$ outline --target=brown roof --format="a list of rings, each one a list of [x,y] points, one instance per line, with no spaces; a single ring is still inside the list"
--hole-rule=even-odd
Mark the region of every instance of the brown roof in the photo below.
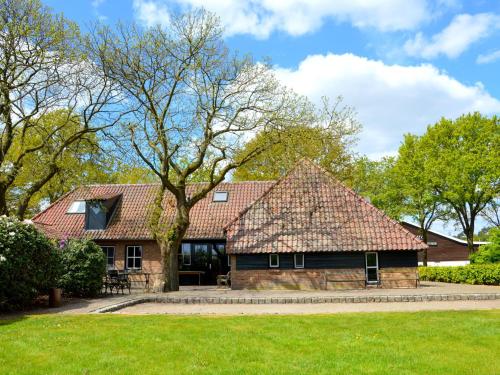
[[[67,194],[32,219],[35,225],[52,238],[72,238],[89,237],[95,239],[129,239],[133,240],[146,239],[153,239],[149,227],[149,215],[159,184],[137,184],[135,185],[92,185],[79,188]],[[209,193],[206,198],[197,203],[191,211],[191,223],[186,235],[186,239],[225,239],[224,226],[233,219],[244,209],[265,192],[274,183],[270,182],[240,182],[236,183],[222,183],[213,191],[228,191],[228,202],[212,202],[213,192]],[[79,200],[105,199],[120,196],[115,212],[110,222],[105,230],[84,230],[84,224],[85,214],[68,214],[67,211],[72,202]],[[164,201],[166,206],[165,215],[166,220],[173,218],[175,205],[172,196]],[[188,186],[188,193],[199,187],[199,183]]]
[[[362,198],[336,180],[328,173],[311,162],[303,160],[287,175],[279,181],[227,226],[227,250],[229,254],[250,253],[294,252],[369,251],[392,250],[419,250],[427,248],[417,237]]]

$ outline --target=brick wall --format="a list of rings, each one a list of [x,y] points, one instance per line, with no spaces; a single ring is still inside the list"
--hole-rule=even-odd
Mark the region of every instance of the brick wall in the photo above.
[[[161,265],[160,251],[156,241],[95,241],[102,246],[115,246],[115,268],[119,270],[125,269],[125,250],[127,246],[142,246],[142,271],[145,272],[150,273],[150,287],[154,287],[159,282],[162,268]],[[140,275],[131,275],[130,278],[138,284],[144,278]]]
[[[464,244],[458,243],[445,237],[432,233],[428,233],[428,243],[436,242],[437,246],[429,245],[428,252],[428,261],[431,262],[456,261],[465,261],[469,260],[469,252],[467,246]],[[405,223],[401,224],[411,232],[416,235],[420,235],[419,229]],[[419,252],[419,261],[423,261],[423,252]]]
[[[232,289],[275,289],[308,290],[360,289],[365,287],[365,268],[337,269],[272,269],[250,270],[237,270],[236,265],[235,256],[232,256],[231,262],[232,266],[231,280],[232,282]],[[416,287],[416,283],[417,271],[416,267],[402,267],[398,268],[388,268],[380,269],[380,287],[385,288],[412,288]]]

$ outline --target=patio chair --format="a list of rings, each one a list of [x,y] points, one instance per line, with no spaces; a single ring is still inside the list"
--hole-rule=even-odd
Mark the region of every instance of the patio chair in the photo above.
[[[220,287],[224,285],[229,287],[231,284],[231,271],[230,271],[226,274],[228,275],[218,275],[217,278],[217,286]]]

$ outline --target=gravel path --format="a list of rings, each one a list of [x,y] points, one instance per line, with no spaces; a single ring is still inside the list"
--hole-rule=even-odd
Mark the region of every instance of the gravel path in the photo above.
[[[336,303],[314,304],[274,304],[258,305],[236,304],[229,305],[223,304],[216,305],[212,304],[187,305],[182,304],[148,303],[140,304],[128,307],[114,312],[114,314],[168,314],[191,315],[250,315],[273,314],[325,314],[355,312],[379,312],[447,310],[469,310],[500,309],[500,300],[487,300],[483,301],[457,301],[423,302],[401,302],[385,303]]]

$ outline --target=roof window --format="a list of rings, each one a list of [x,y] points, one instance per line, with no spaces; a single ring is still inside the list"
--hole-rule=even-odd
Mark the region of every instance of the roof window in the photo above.
[[[77,200],[73,202],[72,203],[69,208],[68,207],[67,213],[72,214],[84,214],[86,211],[86,202],[82,200]]]
[[[227,202],[228,200],[228,192],[226,191],[217,191],[213,193],[213,201],[216,202]]]

